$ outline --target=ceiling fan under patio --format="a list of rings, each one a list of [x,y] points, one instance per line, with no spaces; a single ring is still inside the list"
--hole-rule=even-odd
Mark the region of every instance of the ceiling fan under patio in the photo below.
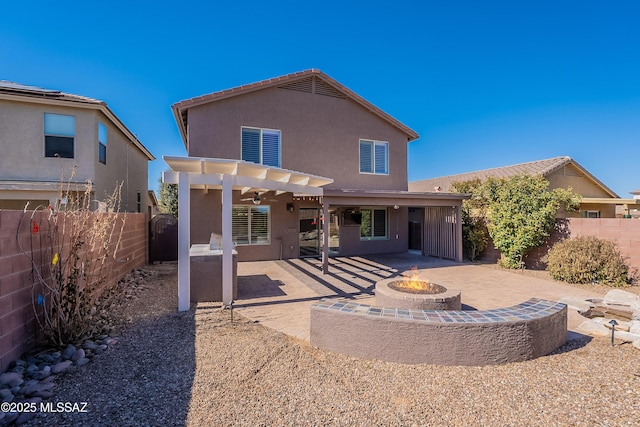
[[[263,201],[268,201],[272,202],[273,201],[277,201],[277,199],[273,198],[265,198],[263,195],[267,192],[254,192],[254,196],[250,198],[245,198],[240,200],[243,201],[251,201],[253,204],[258,205]]]

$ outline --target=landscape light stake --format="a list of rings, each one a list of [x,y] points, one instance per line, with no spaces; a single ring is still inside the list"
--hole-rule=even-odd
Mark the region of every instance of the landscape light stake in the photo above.
[[[233,304],[234,302],[232,298],[229,303],[229,307],[231,315],[231,323],[232,325],[234,321],[233,318]]]
[[[614,346],[614,342],[615,326],[619,324],[618,323],[615,319],[613,319],[608,323],[610,324],[612,328],[611,339],[611,344],[612,348]]]

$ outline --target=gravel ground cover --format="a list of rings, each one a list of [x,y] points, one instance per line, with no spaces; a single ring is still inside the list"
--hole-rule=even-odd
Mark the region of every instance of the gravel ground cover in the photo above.
[[[177,269],[174,263],[146,267],[157,272],[152,282],[124,311],[124,326],[114,349],[96,358],[88,365],[68,371],[57,382],[52,402],[87,402],[87,413],[41,413],[26,424],[33,426],[290,426],[310,425],[378,426],[637,426],[640,422],[640,353],[630,345],[619,344],[612,348],[608,339],[595,338],[573,341],[548,356],[526,362],[486,367],[453,367],[426,365],[406,365],[355,358],[311,348],[308,344],[253,322],[235,313],[233,324],[229,310],[222,310],[218,304],[202,304],[186,313],[177,313]]]

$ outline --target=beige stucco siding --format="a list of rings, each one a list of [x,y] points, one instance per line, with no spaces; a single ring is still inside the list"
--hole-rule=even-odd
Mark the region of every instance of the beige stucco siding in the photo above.
[[[588,198],[610,197],[612,196],[577,169],[571,165],[567,165],[562,168],[547,175],[546,178],[550,184],[550,188],[566,188],[571,187],[574,192]]]
[[[94,113],[89,110],[82,110],[58,106],[16,102],[0,100],[0,145],[3,150],[0,160],[1,180],[20,180],[25,179],[47,181],[60,181],[63,170],[69,171],[76,165],[76,180],[81,181],[92,178],[94,174],[93,148],[91,142],[95,140],[97,132],[92,125],[94,121]],[[71,115],[75,117],[74,159],[67,159],[45,157],[44,126],[44,113]]]
[[[97,198],[104,199],[105,195],[111,195],[117,183],[122,183],[121,209],[128,211],[137,212],[137,192],[141,192],[141,212],[146,213],[149,204],[147,186],[148,169],[146,156],[132,145],[121,131],[100,114],[96,114],[95,129],[95,140],[94,162],[96,166],[95,181],[95,193]],[[97,135],[98,121],[107,127],[107,145],[106,164],[99,163]]]
[[[351,100],[274,87],[217,101],[189,109],[188,129],[189,139],[189,156],[214,157],[236,159],[241,159],[241,127],[246,126],[281,130],[281,167],[288,169],[329,177],[335,181],[326,188],[347,188],[389,190],[407,190],[407,135]],[[389,175],[359,174],[359,142],[361,138],[389,142]]]

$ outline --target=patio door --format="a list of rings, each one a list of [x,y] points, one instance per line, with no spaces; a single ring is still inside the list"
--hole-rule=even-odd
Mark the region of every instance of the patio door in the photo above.
[[[322,238],[322,232],[321,209],[315,208],[299,208],[299,257],[315,257],[320,256],[321,252]]]

